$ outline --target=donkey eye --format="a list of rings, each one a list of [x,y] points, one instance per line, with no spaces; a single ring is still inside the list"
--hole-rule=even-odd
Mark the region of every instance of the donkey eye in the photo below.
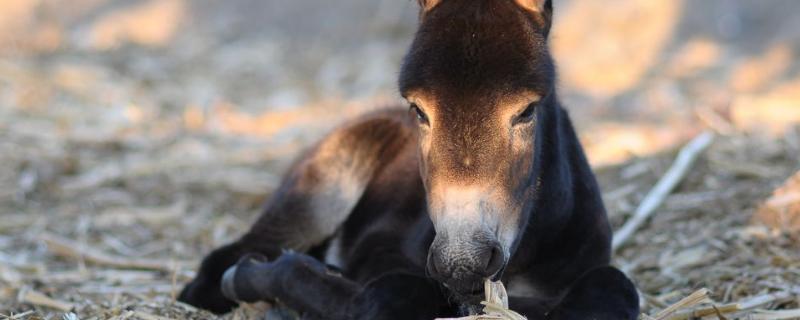
[[[533,120],[536,108],[536,103],[530,103],[523,112],[516,116],[514,120],[514,124],[528,123],[532,121]]]
[[[410,106],[410,111],[415,113],[416,116],[418,120],[421,124],[428,124],[428,119],[427,115],[415,104],[413,102]]]

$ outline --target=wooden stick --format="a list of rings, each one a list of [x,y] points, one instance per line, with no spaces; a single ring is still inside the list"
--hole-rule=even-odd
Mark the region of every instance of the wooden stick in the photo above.
[[[8,317],[9,320],[14,320],[26,318],[28,316],[34,313],[34,310],[29,310],[22,313],[14,314],[12,312],[12,314],[8,316],[1,314],[0,313],[0,318],[6,319],[4,318],[7,317]]]
[[[766,294],[754,297],[749,298],[743,301],[740,301],[739,304],[743,310],[750,309],[776,301],[780,300],[784,300],[793,298],[795,296],[790,292],[776,292],[774,293]]]
[[[63,312],[67,312],[73,310],[74,306],[73,304],[51,298],[42,293],[29,289],[24,290],[19,293],[19,300],[24,303],[28,303],[34,305],[58,310]]]
[[[794,297],[791,292],[778,292],[752,297],[739,302],[720,306],[714,306],[706,307],[684,312],[677,312],[683,309],[689,308],[702,302],[707,296],[708,290],[702,289],[663,310],[656,315],[651,317],[646,317],[646,319],[664,320],[685,320],[705,317],[717,314],[730,314],[755,308],[772,302],[790,299]],[[761,318],[757,316],[752,319],[791,319],[777,317],[775,318]],[[795,315],[790,312],[788,313],[780,314],[780,316]],[[767,316],[768,312],[762,315],[762,317]],[[773,315],[778,316],[778,314]]]
[[[739,304],[726,304],[728,305],[706,307],[694,310],[687,312],[676,313],[676,314],[668,318],[668,320],[685,320],[702,318],[702,317],[719,314],[727,314],[737,312],[742,310]]]
[[[657,320],[662,320],[666,319],[677,311],[683,309],[692,307],[708,299],[708,289],[703,288],[682,299],[676,303],[666,308],[654,316],[653,318]]]
[[[714,137],[713,133],[707,131],[701,134],[696,137],[681,149],[674,163],[666,173],[650,191],[636,210],[634,214],[615,234],[612,244],[612,250],[615,251],[630,238],[637,229],[649,218],[684,177],[701,152],[705,150],[711,143]]]
[[[59,256],[81,260],[81,259],[94,264],[107,266],[124,269],[156,270],[157,271],[172,272],[176,265],[156,261],[132,259],[125,257],[114,255],[82,245],[76,241],[58,236],[53,234],[45,234],[40,237],[46,244],[49,250]]]
[[[754,314],[750,316],[750,319],[757,320],[772,320],[795,319],[800,318],[800,309],[791,309],[789,310],[762,311],[758,311]]]
[[[150,314],[137,311],[134,311],[134,315],[139,318],[143,320],[169,320],[172,318],[168,318]]]

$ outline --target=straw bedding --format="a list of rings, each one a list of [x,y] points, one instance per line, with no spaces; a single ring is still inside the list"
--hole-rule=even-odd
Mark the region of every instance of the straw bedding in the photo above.
[[[180,130],[171,131],[154,128],[143,136],[120,134],[92,139],[53,127],[33,117],[0,126],[0,180],[0,211],[0,319],[212,319],[217,317],[173,300],[181,285],[191,278],[197,260],[210,249],[232,239],[246,228],[258,207],[295,148],[248,153],[242,150],[266,150],[258,142],[208,137]],[[702,314],[714,319],[791,319],[800,317],[800,237],[795,229],[775,228],[775,211],[782,221],[797,221],[797,178],[776,192],[800,167],[800,130],[794,129],[775,139],[740,133],[720,137],[706,150],[654,213],[616,252],[614,263],[633,278],[642,294],[643,319],[688,319]],[[597,170],[614,228],[624,225],[649,190],[674,162],[675,150]],[[259,304],[245,306],[220,319],[247,319],[260,315],[270,306]]]

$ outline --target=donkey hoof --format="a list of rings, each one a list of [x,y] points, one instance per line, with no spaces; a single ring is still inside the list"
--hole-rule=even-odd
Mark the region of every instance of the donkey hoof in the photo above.
[[[268,287],[268,279],[263,277],[269,273],[270,266],[265,257],[258,255],[246,255],[235,265],[227,269],[222,276],[221,287],[221,291],[226,298],[239,302],[253,302],[263,300],[267,298],[262,289]]]
[[[221,283],[221,290],[224,296],[228,299],[235,301],[241,301],[236,294],[235,285],[235,278],[237,270],[237,266],[235,265],[226,270],[223,275]]]

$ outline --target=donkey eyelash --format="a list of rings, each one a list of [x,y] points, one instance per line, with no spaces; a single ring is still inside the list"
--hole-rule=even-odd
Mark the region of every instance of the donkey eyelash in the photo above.
[[[526,123],[531,121],[533,118],[536,109],[537,103],[532,103],[527,106],[525,110],[515,117],[514,122],[514,124]]]
[[[421,124],[428,124],[429,122],[427,115],[414,103],[411,103],[409,107],[410,111],[414,112],[418,120]]]

